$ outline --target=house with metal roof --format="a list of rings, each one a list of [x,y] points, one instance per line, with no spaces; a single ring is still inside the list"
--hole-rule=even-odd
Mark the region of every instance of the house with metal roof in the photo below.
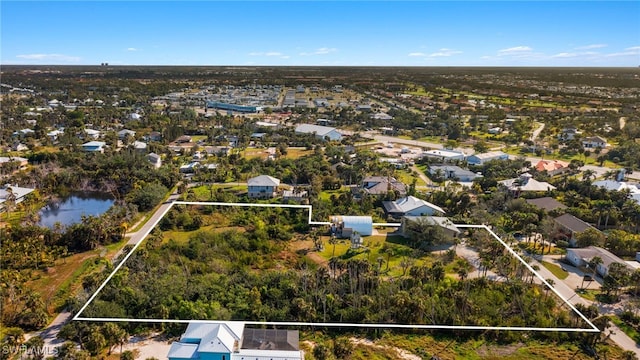
[[[97,141],[91,141],[82,145],[83,150],[87,152],[98,152],[102,153],[104,152],[104,148],[107,144],[105,142]]]
[[[295,132],[297,134],[314,134],[317,138],[325,140],[327,139],[333,141],[340,141],[342,138],[342,134],[332,127],[323,126],[311,124],[301,124],[296,127]]]
[[[13,200],[13,204],[18,204],[24,200],[26,196],[35,191],[35,189],[31,188],[27,188],[10,185],[6,184],[0,188],[0,213],[6,209],[5,204],[8,200]]]
[[[373,221],[371,216],[331,216],[331,233],[340,238],[348,238],[357,233],[362,236],[369,236],[373,234]]]
[[[276,196],[278,191],[278,187],[280,184],[280,180],[276,178],[266,175],[262,175],[248,179],[248,198],[272,198]]]
[[[220,323],[190,323],[180,340],[172,344],[167,356],[169,360],[183,360],[192,359],[215,360],[301,360],[305,357],[299,347],[299,332],[294,330],[258,329],[246,328],[243,322],[222,322]]]
[[[509,158],[507,154],[501,151],[493,151],[491,152],[481,153],[468,156],[466,159],[467,163],[471,165],[482,165],[492,160],[506,160]]]
[[[406,197],[393,201],[384,201],[383,206],[387,214],[395,218],[400,218],[404,216],[426,216],[441,215],[445,214],[444,209],[427,201],[411,196]]]
[[[603,277],[607,275],[610,265],[614,263],[619,263],[630,268],[628,269],[633,270],[629,264],[622,259],[605,249],[594,246],[588,246],[590,247],[575,249],[567,249],[566,259],[577,267],[581,267],[588,266],[589,262],[595,257],[599,257],[603,261],[596,268],[596,272]]]
[[[463,152],[454,150],[441,149],[439,150],[430,150],[424,151],[422,155],[426,157],[433,158],[443,162],[450,161],[450,162],[457,161],[462,161],[465,159],[465,155]]]

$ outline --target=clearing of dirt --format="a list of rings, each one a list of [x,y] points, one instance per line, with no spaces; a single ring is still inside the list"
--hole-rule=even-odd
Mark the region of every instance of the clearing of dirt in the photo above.
[[[350,340],[354,345],[362,345],[374,348],[391,350],[395,351],[400,359],[413,360],[421,360],[422,358],[410,352],[400,348],[396,347],[379,345],[368,339],[361,339],[352,337]]]

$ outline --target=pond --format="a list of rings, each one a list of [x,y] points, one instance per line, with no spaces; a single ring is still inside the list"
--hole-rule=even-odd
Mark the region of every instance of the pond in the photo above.
[[[64,226],[69,226],[73,224],[81,222],[82,215],[91,216],[99,216],[108,210],[114,204],[114,199],[105,193],[95,192],[78,192],[73,193],[57,202],[48,204],[39,211],[40,218],[39,225],[44,227],[53,228],[57,221]]]

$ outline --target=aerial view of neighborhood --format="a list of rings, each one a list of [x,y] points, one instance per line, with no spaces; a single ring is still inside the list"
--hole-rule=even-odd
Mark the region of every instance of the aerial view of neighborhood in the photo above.
[[[286,360],[399,359],[640,359],[640,67],[640,42],[576,44],[554,56],[534,44],[503,47],[467,66],[454,60],[474,50],[418,47],[405,54],[406,66],[391,62],[359,53],[345,63],[313,62],[349,53],[347,46],[301,48],[292,32],[290,50],[245,52],[242,62],[236,50],[220,51],[220,64],[190,63],[185,51],[157,53],[155,60],[135,59],[162,45],[121,48],[122,59],[99,53],[109,42],[90,50],[106,62],[70,49],[32,53],[14,28],[41,20],[12,18],[38,4],[52,11],[44,22],[61,23],[56,11],[87,16],[80,24],[100,26],[100,17],[143,3],[3,3],[3,50],[0,74],[0,359]],[[226,3],[213,1],[200,4],[204,8],[255,6],[260,14],[289,7],[326,16],[327,25],[340,16],[319,3]],[[640,11],[639,3],[606,6],[593,1],[583,17]],[[356,2],[332,4],[347,13],[390,11],[389,24],[402,25],[384,1],[363,10]],[[399,5],[409,18],[416,8],[448,6],[426,2]],[[177,23],[191,30],[206,12],[193,5],[192,20]],[[179,8],[160,2],[152,13]],[[638,36],[638,23],[619,25]],[[116,30],[111,38],[125,39],[132,33]],[[163,31],[161,39],[169,44],[176,39]],[[563,13],[562,3],[548,3]],[[262,49],[278,47],[280,39]]]

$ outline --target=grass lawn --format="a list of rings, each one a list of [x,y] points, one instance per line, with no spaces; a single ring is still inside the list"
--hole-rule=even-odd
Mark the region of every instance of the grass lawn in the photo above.
[[[596,301],[597,295],[600,294],[600,291],[595,289],[590,289],[586,288],[588,289],[577,290],[576,293],[581,297],[587,300],[594,301]],[[590,283],[589,282],[585,282],[585,287],[588,287]]]
[[[542,261],[542,265],[559,279],[563,280],[567,278],[568,276],[568,272],[564,271],[561,267],[553,263]]]
[[[425,186],[427,185],[419,176],[415,175],[411,169],[402,169],[404,170],[399,170],[394,173],[396,179],[400,181],[405,184],[412,184],[412,183],[415,178],[416,182],[416,186]]]
[[[631,326],[627,324],[618,317],[616,316],[609,316],[609,319],[617,326],[627,335],[637,343],[635,344],[640,344],[640,332]]]
[[[340,189],[334,190],[323,190],[319,195],[319,199],[322,200],[328,201],[332,195],[339,196],[344,193],[348,193],[348,188],[344,186],[343,185]]]
[[[28,287],[40,293],[45,303],[50,314],[54,314],[64,303],[67,298],[80,288],[82,276],[101,266],[98,261],[101,249],[77,254],[56,260],[55,265],[47,269],[34,272],[34,279],[26,283]]]
[[[309,155],[314,153],[314,150],[308,150],[305,148],[287,148],[287,154],[283,157],[290,159],[296,159],[304,156]]]

